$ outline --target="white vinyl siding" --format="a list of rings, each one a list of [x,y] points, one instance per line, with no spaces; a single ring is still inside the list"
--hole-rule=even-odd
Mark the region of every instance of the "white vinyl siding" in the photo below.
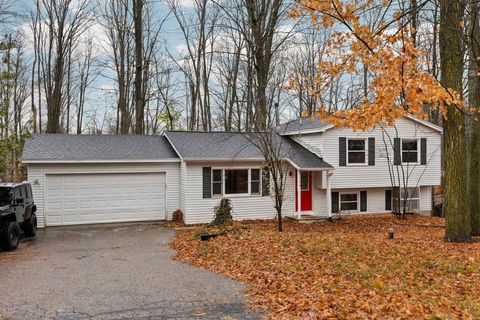
[[[101,164],[28,164],[28,181],[32,184],[32,188],[34,200],[37,207],[37,215],[39,227],[45,227],[45,222],[44,218],[45,214],[45,191],[46,175],[51,174],[65,174],[126,173],[138,173],[142,172],[159,173],[165,173],[165,179],[167,187],[165,191],[167,220],[171,219],[171,213],[179,208],[179,193],[180,195],[179,184],[180,181],[179,174],[180,163],[109,163],[107,164],[103,163]],[[34,183],[38,180],[38,184]]]
[[[305,134],[291,137],[313,152],[323,157],[325,161],[336,168],[331,180],[331,189],[350,188],[361,188],[390,187],[391,183],[387,156],[381,128],[376,128],[368,132],[356,132],[349,128],[342,127],[328,130],[324,133]],[[410,173],[409,180],[413,185],[430,186],[441,184],[441,133],[406,118],[397,119],[396,127],[399,138],[410,139],[427,138],[427,165],[413,164],[403,164],[404,168]],[[339,166],[339,137],[354,138],[375,138],[375,166]],[[392,140],[396,135],[395,128],[391,127],[386,129]],[[391,145],[388,153],[391,163],[393,163],[393,147]],[[325,189],[325,178],[322,185]]]
[[[363,212],[358,212],[352,211],[349,213],[353,215],[358,214],[379,214],[390,213],[391,211],[385,210],[385,190],[389,190],[392,188],[356,188],[352,189],[332,189],[332,192],[339,192],[339,194],[343,194],[358,193],[358,206],[360,206],[360,191],[367,191],[367,211]],[[315,215],[323,216],[327,216],[326,199],[326,190],[322,189],[314,188],[313,193],[313,209]],[[432,187],[428,186],[420,187],[420,213],[429,215],[432,209],[431,198]]]
[[[218,205],[222,197],[218,196],[208,199],[202,198],[202,168],[207,167],[228,169],[245,168],[257,168],[261,167],[261,163],[253,163],[243,162],[241,163],[187,163],[188,187],[188,195],[187,210],[185,216],[185,221],[187,224],[208,223],[212,221],[214,216],[213,206]],[[235,220],[259,219],[273,219],[276,215],[276,211],[273,205],[273,201],[270,196],[252,195],[226,195],[231,201],[233,212],[233,216]],[[288,179],[285,198],[283,209],[283,216],[294,213],[294,173],[286,178]]]
[[[186,162],[182,161],[180,165],[180,169],[179,176],[180,179],[179,184],[179,207],[181,211],[185,214],[187,207],[188,190],[187,181],[187,166]]]

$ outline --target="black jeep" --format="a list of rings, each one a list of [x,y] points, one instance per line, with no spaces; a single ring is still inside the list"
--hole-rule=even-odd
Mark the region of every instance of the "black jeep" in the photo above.
[[[12,250],[17,248],[20,240],[20,227],[23,231],[26,237],[31,237],[35,236],[37,228],[36,207],[33,200],[31,185],[28,183],[0,183],[0,247],[5,250]]]

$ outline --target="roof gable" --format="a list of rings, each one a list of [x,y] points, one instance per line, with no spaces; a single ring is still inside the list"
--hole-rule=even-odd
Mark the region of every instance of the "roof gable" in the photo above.
[[[302,118],[290,121],[276,128],[279,134],[288,136],[293,135],[315,133],[321,133],[331,129],[335,129],[335,126],[327,122],[323,122],[317,117],[310,117],[306,118]],[[441,134],[443,133],[443,129],[439,126],[427,121],[416,118],[412,115],[408,115],[404,117],[404,118],[412,121],[429,128]]]

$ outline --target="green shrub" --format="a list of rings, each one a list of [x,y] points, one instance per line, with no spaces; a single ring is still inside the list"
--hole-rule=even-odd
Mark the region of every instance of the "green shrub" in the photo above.
[[[232,208],[230,203],[230,199],[224,198],[220,201],[220,204],[216,206],[215,207],[214,209],[215,217],[211,224],[212,225],[216,226],[225,224],[230,222],[233,220],[232,215]]]

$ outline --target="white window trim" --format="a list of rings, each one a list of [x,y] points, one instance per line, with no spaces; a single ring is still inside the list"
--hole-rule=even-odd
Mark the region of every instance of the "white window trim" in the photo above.
[[[360,192],[350,192],[346,191],[344,192],[340,192],[339,195],[339,211],[341,212],[350,211],[348,212],[359,213],[360,211]],[[350,195],[351,194],[356,194],[357,196],[357,209],[355,210],[343,210],[341,209],[342,205],[341,196],[346,194]],[[353,203],[353,201],[349,201],[349,203]]]
[[[219,198],[223,197],[224,189],[224,171],[223,169],[215,168],[211,168],[211,192],[212,198]],[[213,189],[214,181],[213,177],[214,177],[213,171],[215,171],[216,170],[220,170],[222,171],[221,176],[222,174],[221,181],[221,186],[222,184],[221,191],[222,189],[221,194],[214,194]]]
[[[411,165],[409,164],[415,165],[420,163],[420,152],[421,154],[419,139],[417,138],[401,138],[400,148],[401,162],[402,164]],[[416,141],[417,143],[417,161],[415,162],[404,162],[403,159],[403,142],[405,141]]]
[[[347,166],[353,166],[351,167],[358,166],[364,166],[368,165],[368,139],[366,138],[347,138],[346,153],[346,160]],[[364,141],[365,143],[365,149],[364,151],[365,155],[365,162],[363,163],[350,163],[349,160],[349,141]],[[363,151],[356,150],[358,151],[353,150],[350,152],[357,152],[359,153]]]
[[[260,167],[227,167],[229,168],[221,167],[211,167],[212,175],[211,187],[212,193],[212,198],[221,198],[226,197],[231,198],[254,197],[262,197],[262,168]],[[225,191],[225,170],[248,170],[248,193],[241,193],[227,194]],[[213,194],[213,170],[222,170],[222,194]],[[256,169],[260,170],[259,193],[257,194],[251,194],[251,170]]]

